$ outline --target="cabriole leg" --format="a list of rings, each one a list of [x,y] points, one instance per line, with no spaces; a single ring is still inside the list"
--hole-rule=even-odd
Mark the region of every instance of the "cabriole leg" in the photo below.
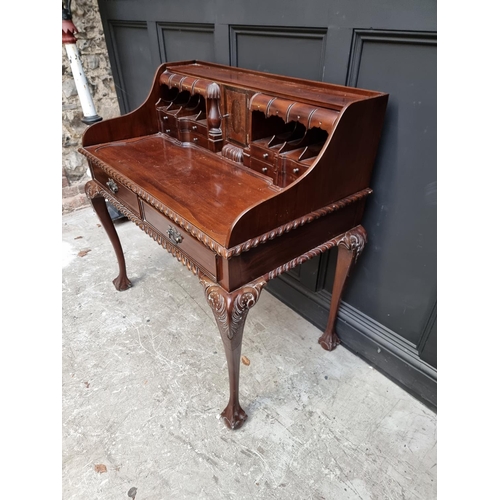
[[[85,187],[86,194],[90,201],[113,246],[118,261],[119,269],[119,274],[113,281],[114,286],[119,291],[127,290],[132,285],[126,274],[126,267],[122,247],[114,225],[107,209],[105,200],[101,193],[97,184],[93,181],[89,181]]]
[[[225,351],[228,366],[230,395],[228,404],[221,414],[225,424],[231,429],[236,429],[242,426],[247,418],[245,411],[241,407],[239,401],[239,384],[240,362],[243,333],[246,318],[249,310],[257,303],[262,287],[267,283],[263,281],[255,282],[231,292],[227,292],[218,285],[214,283],[205,276],[200,273],[200,281],[205,290],[206,299],[211,307],[218,326]]]
[[[362,226],[358,226],[347,233],[338,241],[338,252],[329,316],[327,326],[325,331],[318,341],[325,350],[332,351],[336,346],[340,344],[340,340],[335,331],[335,327],[340,301],[344,287],[352,265],[361,253],[366,242],[366,232]]]

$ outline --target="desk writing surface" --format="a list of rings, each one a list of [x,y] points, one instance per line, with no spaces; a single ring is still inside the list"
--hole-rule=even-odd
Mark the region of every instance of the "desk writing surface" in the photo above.
[[[268,180],[231,163],[218,155],[209,155],[195,146],[176,143],[160,134],[85,147],[91,154],[135,183],[223,246],[233,223],[240,214],[251,206],[275,195],[277,191]]]

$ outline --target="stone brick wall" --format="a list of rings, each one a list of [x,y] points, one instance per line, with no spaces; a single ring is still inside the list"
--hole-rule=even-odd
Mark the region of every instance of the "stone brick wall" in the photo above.
[[[97,0],[80,0],[72,3],[72,11],[73,21],[78,31],[76,35],[77,45],[97,113],[104,119],[111,118],[120,114],[99,12]],[[62,141],[63,213],[79,208],[88,204],[84,191],[84,186],[88,179],[86,159],[78,153],[77,149],[81,144],[81,137],[87,126],[81,120],[83,114],[65,48],[62,45]]]

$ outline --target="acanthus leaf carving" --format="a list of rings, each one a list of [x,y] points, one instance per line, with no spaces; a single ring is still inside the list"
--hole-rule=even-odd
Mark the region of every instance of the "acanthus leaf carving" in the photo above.
[[[227,292],[219,285],[213,282],[201,273],[199,275],[201,284],[204,288],[206,299],[212,309],[217,323],[222,335],[230,340],[242,333],[244,324],[249,311],[257,302],[260,296],[261,291],[267,282],[267,280],[261,278],[232,292]]]
[[[90,199],[95,198],[96,196],[100,195],[101,189],[95,181],[91,180],[85,184],[85,190],[86,196]]]
[[[337,244],[346,247],[350,251],[354,253],[354,262],[357,262],[357,259],[364,249],[365,245],[367,241],[367,234],[365,229],[360,225],[347,232],[339,239]]]

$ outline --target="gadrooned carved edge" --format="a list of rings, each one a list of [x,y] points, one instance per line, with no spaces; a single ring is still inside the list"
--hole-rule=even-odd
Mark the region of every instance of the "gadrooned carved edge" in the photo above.
[[[262,289],[266,285],[267,280],[261,278],[250,283],[232,292],[227,292],[200,272],[199,277],[200,281],[204,288],[206,299],[212,309],[221,333],[231,340],[238,334],[242,333],[245,320],[250,309],[257,303]]]
[[[356,262],[364,247],[367,240],[367,235],[365,230],[360,224],[354,228],[339,236],[322,244],[268,273],[261,278],[268,280],[273,279],[282,274],[291,270],[304,262],[313,258],[320,254],[325,252],[336,246],[341,245],[345,246],[347,249],[355,253],[354,257]]]
[[[151,237],[174,257],[196,275],[199,275],[199,269],[197,265],[177,248],[169,242],[167,238],[157,231],[151,226],[141,219],[133,212],[117,200],[94,181],[89,181],[85,186],[85,191],[88,197],[91,199],[97,196],[103,196],[118,210],[147,234]]]
[[[319,209],[288,223],[278,227],[255,238],[250,239],[243,243],[227,249],[208,236],[155,198],[132,182],[126,177],[116,171],[84,149],[79,147],[79,152],[85,156],[109,175],[117,180],[136,194],[145,201],[154,207],[202,243],[212,251],[226,259],[240,255],[243,252],[248,251],[257,246],[282,235],[305,224],[343,208],[362,199],[372,193],[372,189],[368,188],[346,197],[336,202]]]
[[[272,230],[246,242],[231,248],[226,251],[226,255],[222,255],[226,258],[240,255],[242,252],[247,251],[269,240],[271,240],[314,220],[338,210],[367,196],[373,191],[369,188],[366,189],[342,199],[332,204],[312,212],[304,216]]]

